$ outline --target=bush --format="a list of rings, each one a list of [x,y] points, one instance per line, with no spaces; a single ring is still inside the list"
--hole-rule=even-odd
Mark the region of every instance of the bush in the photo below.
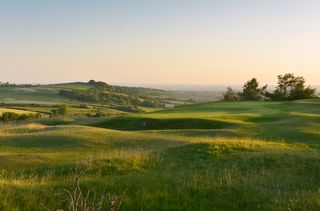
[[[0,117],[0,121],[4,122],[17,121],[22,121],[30,119],[37,119],[41,117],[42,116],[38,113],[34,113],[26,114],[27,113],[20,114],[13,112],[3,112]]]

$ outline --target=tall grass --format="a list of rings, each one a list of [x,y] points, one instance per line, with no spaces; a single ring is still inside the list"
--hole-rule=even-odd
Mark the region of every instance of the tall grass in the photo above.
[[[36,123],[22,124],[12,123],[14,124],[5,124],[1,125],[0,130],[0,135],[1,135],[20,134],[37,132],[45,130],[47,127],[44,125]]]

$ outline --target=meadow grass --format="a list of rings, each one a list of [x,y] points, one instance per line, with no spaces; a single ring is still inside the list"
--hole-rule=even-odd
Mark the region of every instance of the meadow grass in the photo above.
[[[82,188],[86,191],[92,189],[99,193],[107,192],[119,194],[128,189],[122,204],[121,210],[306,210],[320,210],[320,175],[319,120],[320,109],[318,101],[272,102],[209,103],[186,106],[143,114],[135,114],[117,117],[106,117],[86,121],[72,122],[68,125],[58,125],[52,126],[35,123],[1,125],[0,139],[0,210],[41,210],[41,203],[52,209],[67,208],[66,196],[61,189],[74,187],[74,178],[81,172],[85,172],[82,180]],[[186,128],[188,124],[193,126]]]
[[[1,108],[0,106],[0,116],[2,113],[9,112],[20,114],[28,114],[35,113],[35,112],[23,110],[18,109],[6,108]]]

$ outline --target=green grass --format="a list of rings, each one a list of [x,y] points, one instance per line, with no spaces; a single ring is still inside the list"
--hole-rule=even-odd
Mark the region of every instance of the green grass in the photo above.
[[[57,90],[61,89],[65,89],[82,90],[88,90],[93,87],[92,86],[86,83],[78,82],[75,82],[71,83],[63,83],[59,84],[45,85],[44,87],[50,88],[53,89],[57,89]]]
[[[226,133],[234,137],[249,137],[285,141],[290,143],[297,142],[302,142],[312,144],[319,144],[319,137],[320,113],[319,101],[312,100],[306,101],[287,102],[247,102],[227,103],[223,102],[188,105],[182,106],[172,109],[161,110],[149,113],[139,114],[133,114],[123,117],[110,118],[87,125],[105,128],[121,130],[161,130],[159,131],[176,129],[177,133],[190,133],[185,129],[204,129],[201,131],[193,131],[191,135],[195,136],[199,135],[204,136],[219,135],[219,129],[223,129],[222,133],[223,137]]]
[[[72,188],[75,175],[80,171],[85,169],[86,173],[82,180],[83,190],[93,189],[100,193],[104,191],[120,193],[129,188],[123,203],[122,210],[198,210],[320,210],[320,101],[311,100],[291,102],[261,102],[209,103],[181,106],[173,109],[159,110],[148,113],[83,120],[66,125],[48,126],[40,124],[12,124],[0,126],[0,135],[0,210],[39,210],[42,203],[53,209],[66,208],[66,203],[62,200],[65,196],[55,194],[63,188]]]

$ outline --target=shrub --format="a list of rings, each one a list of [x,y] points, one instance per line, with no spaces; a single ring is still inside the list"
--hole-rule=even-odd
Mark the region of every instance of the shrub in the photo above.
[[[29,119],[37,119],[41,117],[42,116],[38,113],[32,113],[28,114],[26,113],[20,114],[13,112],[3,112],[0,117],[0,121],[4,122],[17,121],[23,121]]]

